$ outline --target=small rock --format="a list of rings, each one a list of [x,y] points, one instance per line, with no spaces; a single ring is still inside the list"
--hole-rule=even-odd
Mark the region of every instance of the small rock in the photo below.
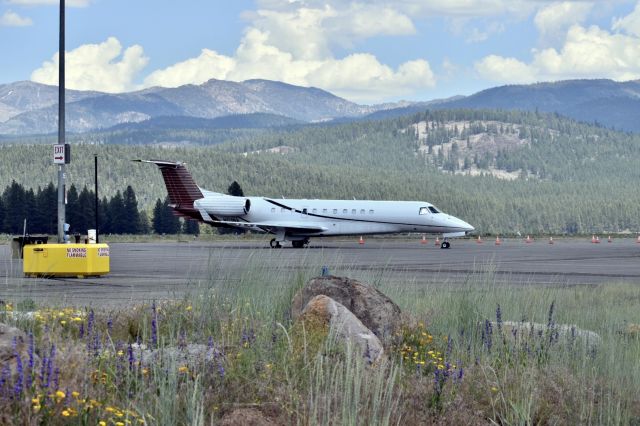
[[[324,276],[312,279],[301,289],[295,295],[292,304],[292,316],[294,320],[298,318],[309,301],[317,295],[325,295],[347,308],[370,330],[385,344],[391,344],[401,324],[401,310],[391,299],[375,288],[350,278],[331,276]]]
[[[374,333],[370,330],[350,311],[344,306],[338,302],[324,295],[318,295],[311,300],[304,309],[300,318],[304,320],[310,319],[323,322],[328,323],[330,327],[330,333],[334,333],[340,339],[351,343],[359,347],[365,357],[371,362],[376,362],[382,357],[384,350],[380,341]]]

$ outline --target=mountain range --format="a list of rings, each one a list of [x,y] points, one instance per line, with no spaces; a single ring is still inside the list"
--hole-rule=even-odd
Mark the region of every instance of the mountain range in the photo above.
[[[368,106],[356,104],[320,89],[303,87],[267,80],[248,80],[240,83],[212,79],[200,85],[186,85],[175,88],[155,87],[129,93],[113,94],[91,91],[66,90],[66,129],[78,133],[124,126],[142,130],[159,127],[216,128],[221,126],[266,127],[316,122],[383,118],[409,114],[428,109],[511,109],[548,112],[554,112],[577,120],[626,131],[640,132],[640,81],[617,82],[610,80],[574,80],[526,85],[510,85],[487,89],[472,95],[425,102],[402,102]],[[57,87],[26,81],[0,85],[0,135],[18,136],[55,133],[57,128]]]

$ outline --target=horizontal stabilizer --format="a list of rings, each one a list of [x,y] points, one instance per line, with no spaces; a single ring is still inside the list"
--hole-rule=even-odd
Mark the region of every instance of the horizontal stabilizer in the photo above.
[[[184,163],[178,162],[172,162],[160,160],[143,160],[140,159],[132,161],[144,163],[151,163],[158,166],[163,176],[168,193],[170,203],[176,205],[176,210],[185,209],[193,210],[193,205],[194,201],[203,198],[203,194],[194,181],[191,175],[186,168]]]

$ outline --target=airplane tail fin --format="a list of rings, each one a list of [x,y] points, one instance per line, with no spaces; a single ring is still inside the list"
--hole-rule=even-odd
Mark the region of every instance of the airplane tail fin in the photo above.
[[[183,163],[158,160],[132,160],[137,162],[157,164],[162,174],[167,189],[170,202],[177,211],[185,213],[188,211],[194,210],[193,205],[194,201],[203,198],[203,194],[195,182]]]

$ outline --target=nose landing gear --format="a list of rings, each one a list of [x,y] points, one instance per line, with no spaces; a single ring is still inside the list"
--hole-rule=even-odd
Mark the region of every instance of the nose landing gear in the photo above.
[[[442,242],[440,248],[443,249],[449,249],[450,247],[450,242],[445,238]]]

